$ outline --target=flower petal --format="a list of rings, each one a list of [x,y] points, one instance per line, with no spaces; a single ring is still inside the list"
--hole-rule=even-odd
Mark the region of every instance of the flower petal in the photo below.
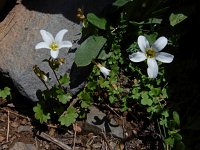
[[[49,44],[51,43],[55,40],[54,39],[51,33],[48,32],[44,30],[40,30],[41,35],[45,43],[46,41],[47,45],[51,45]]]
[[[145,60],[146,58],[145,54],[141,52],[135,52],[137,53],[133,53],[132,55],[129,55],[129,59],[134,62],[140,62]]]
[[[38,43],[35,47],[35,49],[39,49],[44,48],[50,49],[48,44],[45,42],[42,42]]]
[[[60,50],[53,51],[52,49],[50,52],[52,58],[56,59],[58,57],[59,51]]]
[[[59,43],[62,42],[64,36],[67,31],[68,33],[68,30],[67,29],[63,29],[61,30],[57,33],[55,37],[55,41]]]
[[[157,63],[155,59],[147,59],[147,62],[148,66],[147,71],[149,78],[156,78],[158,73],[158,67]]]
[[[164,52],[160,52],[156,57],[156,60],[160,61],[164,63],[171,63],[173,60],[174,56],[168,53]]]
[[[147,47],[148,49],[150,47],[149,44],[148,39],[147,41],[146,37],[142,36],[139,36],[138,39],[138,45],[142,52],[145,52]]]
[[[168,41],[166,37],[163,36],[159,38],[152,44],[152,48],[154,48],[158,53],[160,51],[167,45]]]
[[[109,75],[110,71],[110,70],[102,66],[101,68],[100,66],[100,70],[103,74],[106,79],[108,75]]]
[[[69,41],[63,41],[59,43],[59,49],[65,47],[69,48],[72,47],[72,43]]]

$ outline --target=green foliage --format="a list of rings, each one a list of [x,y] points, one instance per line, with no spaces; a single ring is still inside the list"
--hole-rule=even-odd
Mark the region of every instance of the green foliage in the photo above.
[[[106,26],[107,22],[105,18],[100,18],[96,16],[96,15],[92,13],[88,13],[87,16],[88,21],[92,24],[98,28],[105,30],[106,28]]]
[[[46,60],[56,76],[58,83],[50,88],[43,82],[48,89],[41,92],[42,101],[34,108],[36,118],[41,122],[46,122],[56,114],[57,120],[60,124],[68,127],[75,122],[78,117],[83,116],[89,106],[93,104],[99,105],[106,104],[117,110],[119,114],[135,110],[139,107],[143,110],[146,117],[156,124],[156,128],[161,136],[164,144],[163,148],[171,149],[175,146],[184,147],[184,143],[182,141],[182,137],[180,133],[180,120],[178,112],[167,106],[169,101],[173,101],[168,94],[168,83],[165,78],[166,74],[163,63],[158,63],[159,71],[157,78],[153,79],[148,78],[146,71],[148,66],[143,63],[134,63],[130,62],[129,55],[139,50],[137,39],[139,35],[144,35],[151,45],[161,35],[167,35],[169,40],[169,52],[175,46],[180,34],[174,30],[174,26],[178,24],[187,18],[183,13],[175,14],[172,5],[170,1],[128,0],[116,0],[106,15],[99,17],[93,13],[89,13],[81,20],[83,24],[82,33],[84,40],[75,52],[75,62],[78,67],[81,67],[94,64],[91,72],[86,81],[85,87],[77,96],[79,101],[75,106],[72,102],[73,98],[65,88],[71,82],[68,75],[57,77],[55,72],[59,67],[61,60]],[[40,74],[45,75],[45,73],[38,68]]]
[[[70,79],[68,74],[63,74],[65,75],[61,76],[60,80],[59,78],[59,83],[63,85],[69,85],[70,83]]]
[[[70,94],[68,93],[64,94],[66,93],[61,94],[57,95],[57,97],[59,101],[60,102],[64,104],[65,104],[70,101],[71,97],[72,98]]]
[[[171,13],[170,18],[169,16],[170,25],[173,26],[177,25],[178,24],[187,18],[187,16],[183,14],[177,14]]]
[[[83,27],[83,37],[87,36],[88,37],[81,45],[76,52],[75,57],[75,61],[78,66],[83,66],[88,65],[93,62],[95,64],[91,73],[87,80],[87,83],[84,89],[79,93],[78,97],[81,102],[81,108],[87,108],[95,102],[100,105],[105,103],[112,107],[116,107],[121,113],[125,111],[132,110],[134,105],[140,105],[146,112],[149,119],[156,122],[160,133],[164,138],[165,148],[168,147],[172,148],[178,144],[182,145],[182,138],[180,134],[180,119],[178,113],[170,108],[168,108],[167,101],[171,99],[168,94],[168,84],[165,78],[165,72],[162,63],[158,63],[159,71],[158,77],[152,80],[147,77],[146,72],[147,66],[136,63],[131,63],[127,56],[130,54],[136,52],[139,50],[137,39],[139,35],[144,35],[148,40],[150,45],[161,35],[167,34],[169,41],[169,45],[176,47],[177,38],[180,33],[176,33],[173,28],[176,25],[180,23],[188,17],[181,13],[175,14],[176,10],[170,10],[171,4],[169,1],[161,1],[157,0],[153,1],[127,0],[116,0],[113,4],[113,8],[110,9],[109,13],[104,16],[99,17],[92,13],[87,14],[87,18],[85,20],[89,23]],[[111,69],[108,77],[104,78],[101,73],[102,72],[96,64],[100,63],[104,66]],[[95,40],[90,39],[93,37],[104,37],[105,39],[100,46],[97,45]],[[94,52],[90,52],[91,48]],[[116,16],[114,19],[112,15]]]
[[[9,87],[5,87],[2,91],[2,89],[0,89],[0,97],[4,99],[5,99],[9,96],[11,95],[10,88]]]
[[[76,121],[76,119],[78,116],[78,114],[75,108],[71,106],[69,107],[68,108],[59,118],[59,123],[60,121],[61,125],[64,125],[68,127],[69,126]]]
[[[38,102],[37,106],[34,107],[33,110],[35,113],[35,118],[39,120],[40,122],[41,123],[45,123],[43,122],[47,123],[47,122],[50,118],[50,113],[44,113],[44,112],[40,104]]]
[[[72,95],[66,90],[66,86],[69,86],[70,82],[70,78],[68,74],[64,74],[63,76],[58,77],[56,73],[56,70],[58,70],[61,64],[64,63],[64,59],[58,58],[59,59],[54,59],[44,60],[44,62],[48,62],[48,64],[52,70],[57,80],[57,84],[54,85],[50,87],[47,86],[46,81],[44,81],[41,75],[41,74],[46,76],[46,75],[38,66],[33,68],[35,69],[34,70],[35,74],[39,77],[46,87],[47,89],[43,91],[38,91],[38,95],[39,101],[35,107],[34,106],[33,110],[35,113],[35,118],[41,122],[39,123],[55,123],[59,121],[61,125],[69,126],[76,121],[76,119],[78,116],[77,110],[78,108],[73,107],[72,103],[71,105]],[[51,79],[48,76],[49,80]],[[40,74],[39,76],[37,75]]]
[[[180,121],[179,114],[175,111],[173,111],[173,118],[177,125],[180,126]]]
[[[123,6],[130,1],[132,0],[117,0],[112,4],[115,6],[122,7]]]
[[[106,41],[106,39],[102,36],[91,36],[87,38],[80,46],[77,50],[75,56],[75,62],[77,65],[78,66],[84,66],[88,65],[93,61],[91,60],[95,59],[104,45]]]

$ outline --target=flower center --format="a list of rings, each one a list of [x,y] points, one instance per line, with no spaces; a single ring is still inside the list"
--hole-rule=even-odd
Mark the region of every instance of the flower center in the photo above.
[[[152,58],[156,56],[156,53],[154,49],[152,48],[148,48],[146,52],[146,56],[149,58]]]
[[[58,48],[58,44],[56,42],[52,42],[50,45],[51,50],[56,51]]]

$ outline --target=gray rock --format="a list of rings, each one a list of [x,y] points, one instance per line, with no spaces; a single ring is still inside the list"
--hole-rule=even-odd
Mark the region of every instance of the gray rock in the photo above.
[[[77,48],[79,46],[78,41],[81,37],[81,27],[76,19],[76,12],[78,7],[83,7],[86,13],[89,12],[93,12],[97,14],[102,11],[104,7],[111,3],[111,1],[105,0],[95,0],[91,1],[87,0],[83,2],[78,0],[61,0],[57,1],[53,0],[45,0],[29,1],[23,0],[15,5],[13,9],[9,13],[0,24],[0,49],[1,53],[0,58],[0,70],[2,75],[9,78],[20,93],[21,94],[32,101],[38,101],[36,94],[36,90],[44,90],[45,87],[41,81],[37,78],[32,69],[33,65],[38,65],[44,72],[49,72],[52,79],[50,86],[56,83],[55,78],[47,63],[41,62],[45,59],[49,59],[49,50],[43,49],[35,50],[34,48],[37,43],[42,41],[42,39],[39,30],[44,29],[48,31],[54,35],[59,31],[65,28],[69,30],[65,35],[64,40],[70,40],[73,44],[72,51],[67,53],[68,49],[61,49],[59,55],[60,58],[66,58],[66,63],[62,66],[58,72],[58,75],[62,75],[69,72],[72,76],[71,92],[75,93],[81,89],[82,87],[85,76],[82,76],[87,74],[87,69],[78,69],[74,67],[76,69],[72,69],[74,57],[74,52]]]
[[[17,128],[17,132],[32,132],[32,130],[31,126],[27,125],[25,126],[21,125]]]
[[[100,129],[101,129],[102,132],[105,132],[119,138],[124,138],[123,135],[123,128],[119,125],[117,123],[113,118],[109,119],[107,118],[105,113],[104,113],[94,106],[92,106],[88,109],[91,111],[87,114],[87,118],[86,122],[91,125],[95,126]]]
[[[32,144],[26,144],[22,142],[16,142],[13,147],[8,150],[37,150],[37,148]]]

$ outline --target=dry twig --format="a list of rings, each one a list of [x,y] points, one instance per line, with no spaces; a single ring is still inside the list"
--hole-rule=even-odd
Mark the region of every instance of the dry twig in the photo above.
[[[106,143],[108,147],[109,150],[112,150],[112,148],[109,143],[107,139],[105,134],[102,132],[101,135]]]
[[[74,127],[75,129],[74,130],[75,134],[74,132],[73,146],[73,150],[75,150],[76,138],[77,128],[77,124],[75,122]]]
[[[7,114],[8,112],[7,125],[7,131],[6,142],[8,142],[10,129],[10,115],[8,114],[10,114],[8,110]]]
[[[72,150],[72,148],[60,141],[59,141],[55,138],[54,138],[43,132],[39,133],[38,131],[36,134],[36,135],[43,138],[44,139],[53,143],[57,145],[63,149],[64,150]]]
[[[2,110],[8,113],[8,112],[22,118],[28,119],[26,120],[30,121],[30,118],[27,117],[14,112],[15,111],[4,109],[6,108],[0,108]]]

